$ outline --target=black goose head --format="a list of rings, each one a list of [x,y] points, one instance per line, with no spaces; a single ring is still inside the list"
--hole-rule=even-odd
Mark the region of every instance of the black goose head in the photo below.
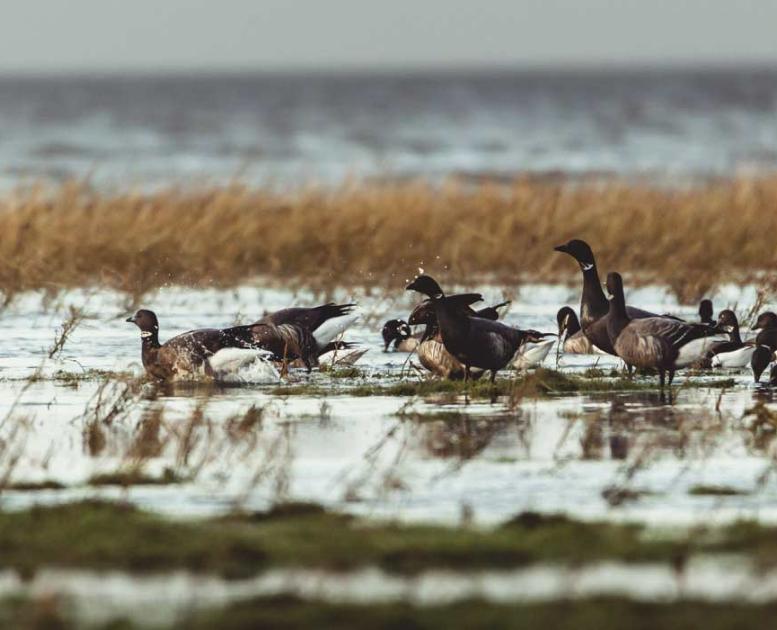
[[[752,330],[763,329],[768,329],[777,328],[777,314],[771,311],[767,311],[760,314],[756,322],[752,327]]]
[[[390,344],[394,342],[398,343],[411,336],[411,331],[408,323],[401,319],[392,319],[385,323],[382,330],[382,335],[384,342],[384,351],[387,351]]]
[[[439,299],[445,296],[438,283],[434,279],[427,275],[422,274],[416,277],[406,288],[406,290],[413,290],[428,296],[432,299]]]
[[[707,299],[702,299],[699,305],[699,313],[700,321],[704,323],[713,323],[713,305],[711,300]]]
[[[769,347],[765,346],[758,346],[753,353],[751,360],[751,366],[753,373],[755,382],[758,383],[762,374],[772,361],[773,353]]]
[[[157,317],[153,311],[142,309],[136,312],[134,316],[127,318],[127,322],[136,324],[141,331],[141,337],[145,338],[154,336],[158,333],[159,327]]]
[[[577,319],[575,312],[570,306],[566,306],[559,309],[557,315],[558,333],[560,337],[569,327],[572,322]]]
[[[606,288],[611,300],[614,300],[619,297],[623,297],[623,285],[622,276],[616,272],[611,272],[607,274],[606,283]]]
[[[732,333],[738,331],[739,327],[737,318],[735,314],[732,310],[726,309],[719,313],[719,316],[717,321],[718,327],[724,330],[728,333]]]
[[[415,307],[411,313],[408,320],[408,325],[427,325],[436,323],[436,316],[433,305],[430,301],[425,301]]]
[[[592,251],[589,245],[584,241],[578,239],[574,239],[565,244],[555,247],[555,251],[566,253],[573,257],[579,264],[583,271],[587,271],[595,267],[595,259]]]

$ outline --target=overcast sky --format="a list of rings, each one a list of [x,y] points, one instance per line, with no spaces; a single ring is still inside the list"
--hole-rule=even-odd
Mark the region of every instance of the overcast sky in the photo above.
[[[0,72],[206,70],[239,70],[462,67],[516,67],[615,64],[662,65],[666,64],[777,63],[777,0],[127,0],[0,0]]]

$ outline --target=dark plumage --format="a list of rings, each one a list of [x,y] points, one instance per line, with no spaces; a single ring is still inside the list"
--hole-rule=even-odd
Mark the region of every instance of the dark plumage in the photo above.
[[[425,326],[416,352],[421,363],[427,370],[439,376],[453,380],[462,380],[465,376],[465,366],[445,349],[437,320],[434,306],[430,300],[426,300],[414,308],[407,322],[414,326],[421,325]],[[498,309],[510,303],[504,302],[494,306],[472,311],[473,316],[494,320],[499,317]],[[479,378],[483,372],[479,370],[472,370],[469,375],[474,378]]]
[[[712,344],[705,354],[704,358],[701,363],[702,367],[708,368],[718,365],[724,367],[743,367],[747,365],[754,349],[753,344],[746,344],[742,341],[737,317],[733,311],[726,309],[720,312],[717,323],[718,327],[728,333],[729,339],[725,341],[720,341]]]
[[[386,321],[382,329],[382,335],[384,342],[384,352],[387,352],[393,342],[393,350],[401,352],[412,352],[418,345],[419,341],[413,334],[408,323],[402,319],[394,319]]]
[[[465,366],[465,380],[468,378],[472,367],[491,371],[491,380],[494,381],[497,372],[505,367],[513,357],[522,343],[528,340],[540,340],[544,335],[535,331],[524,331],[506,326],[498,322],[472,316],[470,305],[483,299],[480,294],[465,294],[446,297],[436,281],[426,275],[421,275],[407,286],[407,290],[415,290],[429,297],[434,308],[443,344],[446,350]]]
[[[777,314],[769,311],[760,314],[752,329],[760,331],[755,340],[755,350],[751,358],[751,367],[753,371],[755,382],[759,382],[761,376],[763,372],[774,359],[775,352],[777,349]]]
[[[343,349],[337,346],[332,347],[334,336],[332,331],[327,330],[327,324],[336,319],[350,314],[356,305],[352,303],[344,304],[327,303],[316,307],[293,307],[280,310],[266,315],[252,325],[254,326],[267,325],[274,327],[286,327],[286,335],[297,336],[296,346],[302,348],[310,339],[303,339],[307,334],[311,334],[316,346],[317,355],[321,355],[336,348]],[[296,335],[294,331],[305,331],[303,336]],[[304,359],[302,355],[291,357],[297,359]]]
[[[713,318],[713,305],[711,300],[707,299],[702,299],[699,305],[699,314],[700,322],[709,325],[715,325],[715,321]]]
[[[584,334],[582,330],[577,316],[575,312],[571,307],[566,306],[559,309],[557,315],[558,333],[561,340],[563,352],[573,354],[591,354],[594,350],[593,345]]]
[[[642,368],[653,368],[659,370],[660,386],[664,387],[667,372],[670,386],[676,369],[685,366],[679,360],[682,349],[697,340],[706,338],[716,330],[701,324],[693,324],[662,317],[653,317],[634,319],[630,318],[626,307],[621,275],[617,273],[610,273],[607,277],[607,290],[611,296],[609,315],[607,319],[607,331],[612,345],[616,352],[627,364]]]
[[[269,330],[253,330],[254,326],[242,326],[225,329],[199,329],[180,334],[161,345],[158,338],[159,326],[157,316],[150,310],[141,309],[133,316],[125,320],[137,325],[141,332],[143,365],[149,375],[158,380],[167,380],[178,376],[204,374],[212,376],[213,370],[210,362],[216,353],[225,349],[268,350],[272,353],[275,340],[269,329],[269,325],[264,327]]]
[[[602,289],[593,253],[590,247],[585,241],[574,239],[567,243],[553,248],[557,251],[565,253],[571,256],[579,263],[583,276],[583,289],[580,310],[580,324],[586,338],[597,348],[609,354],[617,354],[610,341],[607,331],[607,317],[609,310],[608,300]],[[657,314],[633,307],[627,306],[626,310],[629,318],[634,319],[649,317],[658,317]]]

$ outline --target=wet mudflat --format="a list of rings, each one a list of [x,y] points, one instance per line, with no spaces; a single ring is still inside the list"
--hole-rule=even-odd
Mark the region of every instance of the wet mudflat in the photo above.
[[[334,366],[309,375],[295,370],[282,379],[268,366],[255,366],[229,384],[178,384],[164,389],[142,382],[137,331],[122,321],[128,309],[115,294],[79,292],[47,305],[39,295],[22,296],[0,319],[4,342],[0,366],[0,476],[3,513],[24,515],[36,507],[97,500],[132,504],[149,517],[206,524],[229,515],[263,513],[275,506],[305,502],[369,528],[393,521],[403,541],[411,535],[402,528],[443,526],[445,531],[493,533],[521,514],[536,514],[541,519],[563,515],[573,523],[637,524],[647,539],[688,541],[700,527],[734,527],[738,521],[753,521],[768,529],[777,522],[777,485],[773,472],[777,403],[768,389],[754,386],[748,370],[680,374],[671,395],[660,396],[650,377],[625,378],[612,357],[548,355],[543,369],[524,374],[503,373],[494,390],[482,382],[468,387],[428,382],[411,355],[381,352],[380,329],[383,319],[405,314],[412,302],[392,302],[382,296],[360,298],[362,318],[346,336],[369,350],[354,366]],[[160,317],[162,339],[190,328],[244,322],[294,301],[313,303],[314,297],[246,286],[234,292],[167,290],[150,300]],[[279,577],[264,555],[247,553],[250,580],[264,580],[213,605],[285,593],[313,601],[327,601],[323,592],[304,585],[328,578],[305,573],[317,566],[312,555],[296,565],[294,577]],[[624,592],[610,576],[599,589],[547,588],[544,600],[601,595],[653,601],[671,591],[679,602],[686,595],[675,581],[676,552],[634,556],[622,550],[582,560],[651,561],[665,577],[651,594]],[[576,293],[563,287],[535,286],[517,292],[507,322],[553,332],[557,307],[576,301]],[[469,582],[475,571],[503,571],[506,553],[455,555],[455,571],[439,598],[413,604],[427,607],[469,598],[495,599]],[[135,571],[188,571],[200,561],[163,563],[152,549],[137,566],[117,561],[117,612],[150,587],[132,577]],[[699,548],[692,558],[713,556],[710,584],[735,574],[719,553],[735,553],[746,577],[754,545],[731,545],[723,549]],[[359,592],[343,604],[385,601],[384,589],[399,594],[390,601],[401,602],[416,587],[377,572],[371,593]],[[691,315],[692,310],[678,308],[658,288],[635,291],[631,298],[645,307]],[[507,562],[512,572],[530,560],[544,571],[567,571],[575,555],[539,556]],[[70,305],[84,313],[60,351],[48,356],[57,329],[68,317]],[[493,578],[506,593],[522,592],[538,578],[497,574]],[[110,569],[71,557],[63,568],[84,571],[83,584]],[[20,588],[11,576],[5,594],[37,598],[43,590],[39,577]],[[750,303],[751,292],[730,287],[715,299],[720,306]],[[451,569],[450,562],[425,561],[421,544],[399,552],[419,558],[418,570]],[[736,589],[716,593],[699,586],[693,597],[739,601]],[[351,571],[386,566],[383,559],[366,553],[364,564],[354,557]],[[42,582],[54,593],[75,582],[70,577]],[[89,610],[93,598],[67,592]],[[622,578],[629,583],[645,583],[641,573]],[[217,579],[206,562],[200,579]],[[168,606],[164,624],[182,613]],[[336,561],[319,569],[340,571]],[[759,603],[774,600],[767,588]],[[510,594],[501,603],[526,600]],[[196,579],[185,593],[197,593]],[[6,566],[16,576],[22,567]],[[645,564],[629,570],[651,571]]]

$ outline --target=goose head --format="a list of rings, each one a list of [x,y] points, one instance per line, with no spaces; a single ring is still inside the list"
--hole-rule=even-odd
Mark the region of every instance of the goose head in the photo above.
[[[158,333],[159,327],[157,317],[153,311],[144,309],[140,309],[132,316],[126,319],[126,322],[135,324],[141,330],[141,337],[146,337],[154,335]]]
[[[555,251],[566,253],[574,258],[578,263],[583,271],[587,271],[591,269],[595,266],[595,259],[592,251],[590,247],[584,240],[574,239],[565,244],[554,247]]]
[[[623,283],[622,276],[616,272],[610,272],[607,276],[605,286],[609,295],[609,299],[612,300],[623,294]]]
[[[436,322],[436,317],[433,305],[430,301],[425,301],[415,307],[411,313],[408,320],[408,324],[412,326],[419,325],[427,325]]]
[[[570,324],[576,316],[574,310],[570,307],[566,306],[559,309],[557,316],[558,332],[559,338],[567,330]]]
[[[717,321],[718,327],[728,333],[732,333],[739,328],[737,317],[733,311],[728,309],[719,312],[719,316]]]
[[[777,328],[777,314],[771,311],[767,311],[760,314],[755,324],[752,326],[752,330]]]
[[[707,299],[702,299],[699,305],[699,313],[700,321],[704,323],[712,323],[713,319],[713,305],[711,300]]]
[[[384,351],[387,351],[390,344],[395,341],[398,343],[411,336],[411,331],[408,323],[401,319],[392,319],[385,323],[382,330],[382,335],[384,342]]]
[[[407,285],[406,290],[413,290],[428,296],[432,299],[439,299],[445,296],[438,283],[434,279],[429,276],[424,274],[416,277],[411,283]]]

